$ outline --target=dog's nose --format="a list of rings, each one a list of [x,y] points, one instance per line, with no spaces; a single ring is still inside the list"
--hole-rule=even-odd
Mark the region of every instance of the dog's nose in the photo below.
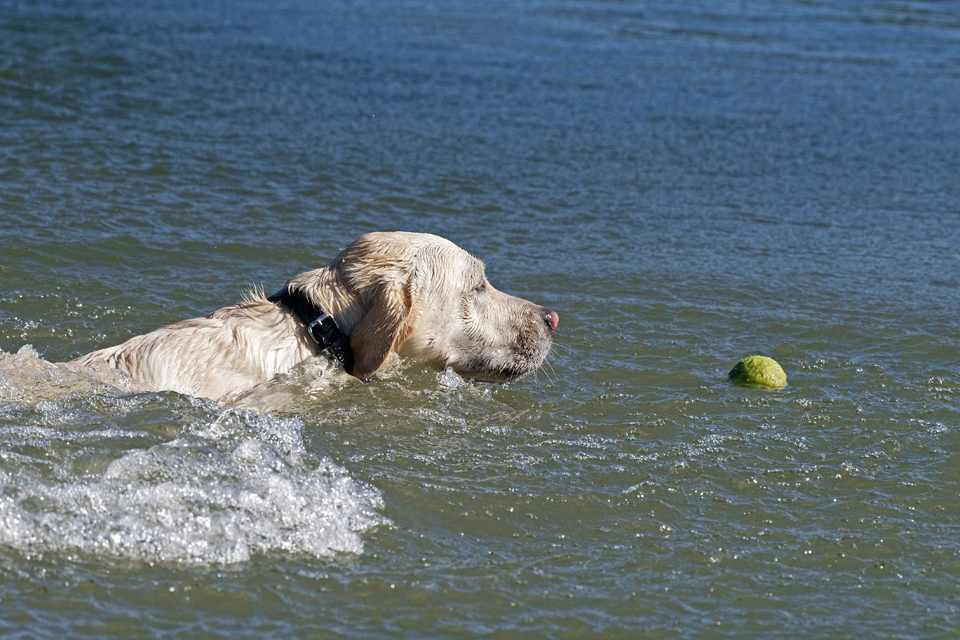
[[[554,311],[545,308],[544,313],[544,318],[550,329],[552,331],[556,330],[559,322],[559,315]]]

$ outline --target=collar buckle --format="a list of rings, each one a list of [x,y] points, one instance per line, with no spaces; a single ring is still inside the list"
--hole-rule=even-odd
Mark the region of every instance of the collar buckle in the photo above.
[[[268,301],[286,306],[306,327],[306,332],[317,345],[320,351],[327,351],[348,373],[352,374],[354,366],[353,354],[348,335],[344,334],[333,316],[321,309],[299,292],[291,292],[287,287],[276,294],[269,297]],[[314,318],[311,322],[308,318]]]
[[[314,327],[319,324],[322,324],[324,321],[329,320],[332,322],[334,328],[338,331],[340,331],[340,327],[334,318],[329,313],[323,312],[322,314],[308,324],[307,325],[308,332],[313,336]]]

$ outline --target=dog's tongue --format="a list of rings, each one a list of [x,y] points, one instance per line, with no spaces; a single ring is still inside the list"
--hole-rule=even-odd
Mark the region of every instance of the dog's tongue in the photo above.
[[[551,330],[551,331],[556,330],[559,322],[559,315],[554,311],[548,309],[546,316],[546,320]]]

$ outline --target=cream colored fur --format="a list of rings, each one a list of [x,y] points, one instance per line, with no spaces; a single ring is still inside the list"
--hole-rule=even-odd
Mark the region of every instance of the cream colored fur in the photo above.
[[[370,233],[357,239],[327,267],[295,275],[286,285],[303,293],[334,318],[350,339],[356,362],[353,374],[362,379],[375,375],[391,352],[440,369],[451,367],[464,377],[501,382],[538,368],[547,355],[558,320],[557,313],[497,291],[487,281],[482,263],[449,241],[434,235],[398,232]],[[114,368],[126,373],[137,386],[152,390],[170,390],[218,400],[258,385],[318,354],[316,346],[299,321],[289,311],[266,300],[262,294],[253,294],[248,300],[216,311],[207,316],[183,321],[78,358],[70,364],[90,369]]]

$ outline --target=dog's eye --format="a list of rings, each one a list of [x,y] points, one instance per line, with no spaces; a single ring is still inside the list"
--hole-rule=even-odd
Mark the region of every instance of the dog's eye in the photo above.
[[[479,294],[485,292],[487,288],[487,284],[486,282],[482,282],[476,286],[473,291],[475,294]]]

